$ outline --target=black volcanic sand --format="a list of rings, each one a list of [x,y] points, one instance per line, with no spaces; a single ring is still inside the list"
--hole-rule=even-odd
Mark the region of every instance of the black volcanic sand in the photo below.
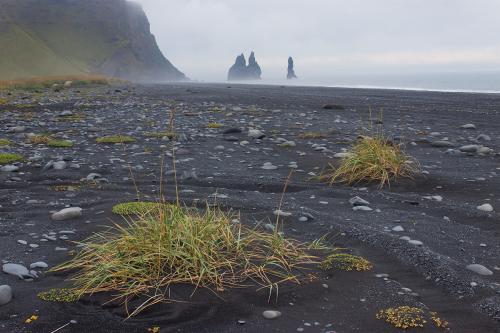
[[[54,92],[0,94],[7,101],[0,106],[0,137],[12,140],[15,144],[0,151],[19,153],[32,160],[20,163],[18,172],[0,172],[0,261],[27,265],[42,260],[52,267],[68,259],[77,241],[121,219],[110,212],[113,204],[135,200],[136,195],[129,171],[130,165],[144,200],[156,200],[159,192],[161,153],[172,145],[168,140],[147,136],[148,132],[164,131],[167,127],[170,109],[176,107],[175,128],[180,135],[176,155],[181,200],[189,205],[217,201],[222,207],[240,211],[242,223],[253,225],[272,221],[291,162],[298,164],[281,209],[292,214],[284,223],[285,235],[309,242],[328,233],[330,242],[367,258],[375,265],[370,272],[317,271],[318,279],[299,286],[284,284],[268,303],[268,290],[255,292],[256,288],[223,292],[219,297],[202,290],[189,302],[157,306],[126,322],[122,307],[103,305],[105,298],[97,296],[66,304],[45,302],[37,299],[37,292],[68,286],[65,275],[54,275],[41,270],[38,278],[31,282],[0,273],[0,285],[6,284],[12,287],[15,299],[0,308],[0,332],[51,332],[71,320],[78,322],[58,332],[145,332],[153,326],[161,326],[161,332],[303,332],[399,332],[394,327],[374,317],[378,310],[401,305],[417,306],[436,312],[451,323],[451,332],[491,333],[500,331],[500,179],[500,95],[477,94],[231,85],[178,85],[75,88]],[[383,108],[383,129],[391,138],[405,142],[407,151],[420,161],[424,173],[413,180],[406,180],[380,191],[375,184],[328,187],[312,179],[329,163],[339,163],[335,154],[350,146],[360,133],[367,133],[370,106],[374,117]],[[52,133],[75,142],[74,147],[67,149],[25,144],[28,133]],[[50,220],[50,213],[68,206],[83,207],[82,218],[58,222]],[[127,134],[138,139],[134,145],[101,145],[94,143],[97,136]],[[356,195],[368,200],[373,212],[354,211],[348,201]],[[477,143],[493,150],[484,154],[458,152],[458,147]],[[172,158],[166,156],[167,197],[173,199]],[[493,271],[492,276],[481,276],[465,268],[476,262]],[[306,131],[322,132],[327,136],[322,139],[299,139],[298,134]],[[248,138],[248,128],[258,128],[268,136],[262,140]],[[263,310],[280,310],[283,316],[274,320],[263,319]],[[66,169],[44,168],[49,161],[67,160]],[[172,289],[172,295],[181,298],[192,291],[186,286]],[[455,147],[437,147],[431,143],[447,138]],[[95,182],[81,181],[93,172],[105,177]],[[476,208],[489,202],[497,211],[487,213]],[[338,104],[345,109],[322,109],[323,104]],[[410,245],[402,236],[423,242],[422,246]],[[244,132],[222,135],[228,128],[241,128]],[[30,325],[23,322],[35,313],[40,318]],[[440,332],[430,324],[417,332]],[[266,161],[278,167],[274,170],[261,169]],[[211,121],[223,124],[219,129],[206,128]],[[479,134],[489,135],[491,141],[477,141]],[[294,141],[296,146],[281,147],[283,140]],[[304,213],[314,217],[306,222],[298,221]],[[51,232],[58,237],[55,241],[42,239]],[[473,123],[477,129],[461,129],[467,123]],[[68,191],[55,185],[74,185]],[[18,239],[40,247],[19,244]],[[402,226],[403,232],[392,231],[395,226]],[[58,239],[66,233],[69,240]]]

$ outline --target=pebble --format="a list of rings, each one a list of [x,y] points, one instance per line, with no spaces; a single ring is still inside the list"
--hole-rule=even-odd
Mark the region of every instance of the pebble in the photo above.
[[[439,140],[431,142],[431,146],[439,148],[444,148],[455,147],[455,144],[449,141],[445,140]]]
[[[466,266],[466,270],[467,269],[476,273],[477,274],[485,276],[493,275],[493,272],[484,266],[479,264],[473,264]]]
[[[491,204],[487,203],[477,207],[478,210],[486,212],[493,212],[494,210],[493,206]]]
[[[16,276],[22,279],[28,278],[32,278],[32,276],[26,267],[22,265],[10,263],[3,265],[2,269],[4,273]]]
[[[12,290],[10,286],[6,285],[1,285],[0,288],[0,306],[8,304],[12,299]]]
[[[262,131],[255,129],[249,129],[248,136],[255,139],[261,139],[265,137],[265,135]]]
[[[292,215],[292,213],[280,210],[276,210],[272,213],[277,216],[288,217]]]
[[[462,152],[471,153],[475,153],[483,146],[475,145],[464,145],[466,146],[462,146],[458,149]]]
[[[0,168],[0,171],[5,172],[14,172],[19,170],[19,167],[14,165],[5,165]]]
[[[368,206],[370,203],[367,201],[358,196],[357,196],[350,199],[349,202],[352,206]]]
[[[404,230],[405,229],[401,226],[396,226],[392,228],[392,231],[397,232],[403,232]]]
[[[367,206],[354,206],[353,209],[353,211],[372,211],[373,209]]]
[[[275,319],[281,316],[282,315],[281,312],[272,310],[267,310],[262,313],[262,314],[264,318],[269,319]]]
[[[48,268],[48,264],[47,264],[44,262],[35,262],[30,265],[30,269],[42,268],[43,269]]]
[[[304,216],[301,216],[299,219],[300,222],[307,222],[308,220],[308,218]]]
[[[278,167],[273,165],[271,162],[266,162],[261,168],[265,170],[274,170],[278,169]]]
[[[69,207],[71,208],[66,208],[61,210],[61,211],[54,213],[51,218],[56,221],[62,221],[75,218],[82,216],[82,208],[78,207]]]
[[[469,124],[462,125],[461,128],[462,129],[476,129],[476,126],[473,124],[469,123]]]
[[[416,240],[409,240],[408,243],[412,245],[418,246],[422,246],[423,244],[423,242]]]

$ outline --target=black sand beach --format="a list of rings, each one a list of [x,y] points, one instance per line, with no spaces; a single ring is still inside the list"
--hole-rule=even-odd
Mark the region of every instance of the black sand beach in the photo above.
[[[72,88],[59,91],[0,93],[0,139],[9,139],[15,144],[0,148],[0,152],[19,153],[26,158],[15,172],[0,172],[0,261],[28,266],[43,260],[50,268],[69,259],[75,243],[123,218],[110,213],[114,204],[136,200],[136,192],[130,176],[130,165],[143,201],[158,199],[162,153],[172,144],[167,140],[146,135],[167,130],[170,110],[175,109],[175,129],[178,134],[176,161],[181,201],[193,206],[216,201],[221,207],[241,212],[241,222],[251,226],[273,222],[287,174],[295,169],[281,210],[291,213],[284,221],[285,235],[307,242],[327,234],[329,242],[370,260],[374,266],[370,272],[316,271],[318,278],[302,285],[283,285],[268,302],[268,291],[252,288],[222,292],[218,296],[202,290],[188,302],[159,305],[125,322],[123,307],[103,304],[103,296],[86,298],[74,303],[49,303],[36,298],[39,292],[67,286],[66,275],[48,273],[38,268],[38,278],[28,282],[8,274],[0,274],[0,285],[11,285],[14,299],[0,308],[0,332],[25,332],[50,333],[72,320],[77,321],[58,332],[145,332],[157,325],[164,332],[338,332],[387,333],[401,331],[376,318],[378,310],[403,305],[415,306],[434,311],[449,322],[451,333],[500,333],[500,94],[478,94],[220,84],[184,84],[112,87]],[[377,184],[337,185],[330,187],[314,179],[330,163],[339,163],[338,154],[355,142],[359,134],[369,134],[370,126],[379,127],[395,142],[404,142],[407,153],[419,160],[424,173],[411,180],[405,180],[380,190]],[[25,143],[28,134],[54,134],[74,142],[73,148],[55,148]],[[65,221],[51,221],[50,213],[70,206],[83,208],[82,217]],[[98,136],[128,134],[138,141],[127,145],[100,145],[95,140]],[[171,156],[167,157],[165,174],[167,199],[175,198]],[[357,196],[369,202],[370,211],[354,211],[348,200]],[[466,268],[469,264],[481,264],[494,274],[483,276]],[[279,310],[283,315],[275,320],[263,319],[262,311]],[[190,295],[190,287],[180,287],[171,291],[182,300]],[[248,128],[259,129],[267,136],[261,140],[248,136]],[[301,139],[300,133],[321,132],[325,138]],[[438,332],[443,331],[430,325],[415,332]],[[490,213],[477,208],[488,203],[494,208]],[[39,318],[28,325],[24,321],[34,314]],[[221,123],[222,128],[207,128],[208,123]],[[242,129],[229,134],[222,133],[229,129]],[[342,106],[324,109],[326,104]]]

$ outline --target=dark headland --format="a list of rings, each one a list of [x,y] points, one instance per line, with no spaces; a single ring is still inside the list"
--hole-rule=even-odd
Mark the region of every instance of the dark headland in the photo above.
[[[6,80],[42,76],[100,74],[112,77],[136,81],[160,82],[186,79],[184,75],[166,59],[158,47],[155,38],[151,33],[149,21],[141,7],[133,2],[122,0],[87,0],[83,1],[65,0],[0,0],[0,80]]]

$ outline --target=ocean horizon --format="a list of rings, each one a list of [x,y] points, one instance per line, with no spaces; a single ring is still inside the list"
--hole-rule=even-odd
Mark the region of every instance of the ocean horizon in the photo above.
[[[228,83],[246,84],[277,85],[296,86],[342,88],[367,89],[403,90],[418,91],[453,92],[462,93],[473,93],[500,94],[500,72],[490,72],[486,73],[440,73],[432,74],[378,75],[341,75],[328,78],[323,77],[319,78],[307,77],[292,80],[267,78],[256,81],[231,81]],[[229,81],[219,80],[201,80],[198,82],[215,83],[227,83]]]

